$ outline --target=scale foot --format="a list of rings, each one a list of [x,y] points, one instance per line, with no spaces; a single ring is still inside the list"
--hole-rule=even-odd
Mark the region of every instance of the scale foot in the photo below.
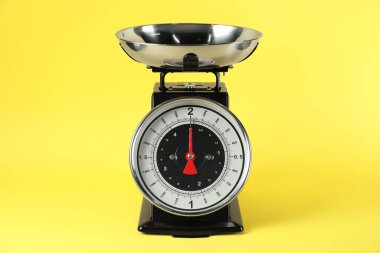
[[[243,225],[241,217],[240,210],[237,198],[233,200],[230,204],[211,214],[195,217],[186,217],[174,215],[161,210],[153,205],[144,198],[143,200],[138,228],[138,231],[149,234],[162,234],[171,235],[175,237],[207,237],[213,235],[234,233],[243,231]]]

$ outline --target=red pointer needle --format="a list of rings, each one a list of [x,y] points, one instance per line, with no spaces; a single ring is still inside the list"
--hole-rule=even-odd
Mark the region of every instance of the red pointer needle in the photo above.
[[[190,119],[189,136],[189,146],[188,151],[185,156],[185,158],[187,161],[187,163],[183,171],[183,174],[188,175],[194,175],[198,174],[197,170],[194,163],[195,155],[193,151],[193,147],[192,132],[191,120],[191,116],[190,115]]]

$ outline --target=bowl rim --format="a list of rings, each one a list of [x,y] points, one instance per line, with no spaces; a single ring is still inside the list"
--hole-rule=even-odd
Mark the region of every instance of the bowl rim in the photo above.
[[[150,24],[127,27],[116,32],[115,36],[121,41],[138,45],[164,46],[172,46],[176,47],[185,46],[213,46],[231,44],[244,43],[248,41],[252,41],[260,39],[263,35],[260,31],[250,28],[239,26],[222,24],[208,23],[160,23],[156,24]],[[124,31],[140,27],[152,26],[156,26],[159,25],[197,25],[204,26],[202,25],[212,26],[216,25],[229,27],[240,28],[254,32],[255,36],[251,39],[247,39],[230,42],[219,43],[191,44],[168,44],[162,43],[164,44],[153,43],[147,42],[133,41],[122,38],[121,33]]]

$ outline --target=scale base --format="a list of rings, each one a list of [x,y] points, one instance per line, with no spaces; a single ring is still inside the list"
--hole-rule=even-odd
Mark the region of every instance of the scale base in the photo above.
[[[237,198],[234,199],[230,204],[215,212],[207,215],[195,217],[186,217],[174,215],[161,210],[153,205],[144,198],[143,200],[138,227],[138,231],[149,234],[162,234],[171,235],[175,237],[207,237],[211,235],[234,233],[243,231],[243,225],[241,217],[240,210]]]

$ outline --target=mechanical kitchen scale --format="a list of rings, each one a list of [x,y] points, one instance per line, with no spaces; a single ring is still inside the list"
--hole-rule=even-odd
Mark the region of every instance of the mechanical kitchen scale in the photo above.
[[[237,196],[246,180],[250,169],[251,155],[250,143],[247,134],[239,120],[228,109],[228,94],[225,84],[220,81],[220,73],[226,73],[232,65],[248,58],[255,50],[262,34],[256,30],[233,26],[209,24],[184,24],[162,24],[133,27],[121,30],[116,34],[122,48],[128,56],[138,62],[145,64],[154,72],[160,73],[160,81],[155,84],[152,96],[152,109],[141,122],[134,133],[130,149],[130,163],[133,176],[139,188],[144,195],[138,228],[142,232],[152,234],[168,234],[179,237],[199,237],[244,231]],[[205,72],[214,74],[216,78],[215,82],[209,83],[191,82],[165,83],[165,75],[179,72]]]

